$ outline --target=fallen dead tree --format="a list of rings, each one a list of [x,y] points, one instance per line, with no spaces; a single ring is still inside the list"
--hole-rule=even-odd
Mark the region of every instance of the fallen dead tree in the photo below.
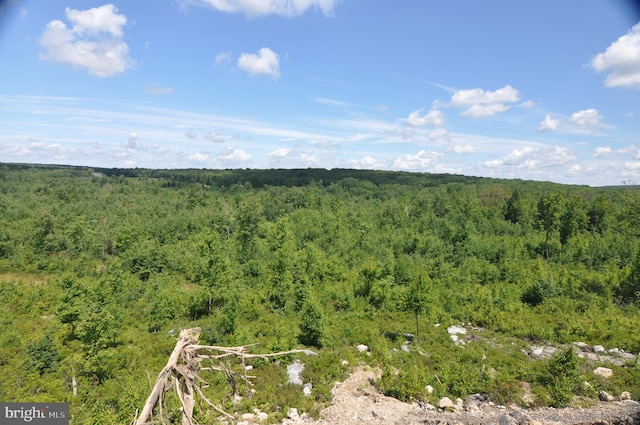
[[[166,406],[166,396],[169,391],[174,389],[182,410],[182,425],[198,425],[193,415],[196,398],[210,406],[224,416],[232,420],[233,416],[226,412],[203,394],[202,387],[208,384],[199,374],[203,371],[214,371],[223,373],[232,390],[234,396],[238,395],[238,382],[242,380],[248,393],[250,385],[254,385],[249,380],[256,377],[247,375],[246,359],[263,358],[299,353],[310,355],[317,355],[309,350],[294,350],[265,354],[253,354],[246,352],[250,345],[231,347],[204,345],[199,345],[200,328],[183,329],[165,367],[161,370],[141,412],[137,412],[132,424],[141,425],[169,424],[169,417]],[[232,370],[230,359],[239,359],[242,366],[242,372],[238,373]]]

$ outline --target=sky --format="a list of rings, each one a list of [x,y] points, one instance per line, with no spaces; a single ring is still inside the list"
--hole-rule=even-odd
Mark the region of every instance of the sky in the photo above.
[[[640,6],[632,0],[540,0],[532,3],[509,0],[212,0],[97,1],[87,0],[0,0],[0,162],[78,165],[113,168],[349,168],[456,174],[598,186],[640,183]]]

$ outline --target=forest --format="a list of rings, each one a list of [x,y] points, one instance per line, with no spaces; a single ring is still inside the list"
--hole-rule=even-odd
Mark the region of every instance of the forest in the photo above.
[[[260,170],[176,170],[120,169],[0,163],[0,401],[69,402],[72,424],[129,424],[145,401],[155,377],[168,359],[181,329],[200,327],[202,343],[229,346],[254,344],[256,353],[311,348],[320,355],[298,359],[305,364],[304,381],[313,383],[312,396],[305,396],[298,385],[287,383],[286,365],[299,357],[254,359],[255,385],[249,393],[240,385],[240,398],[234,398],[225,375],[207,374],[206,394],[230,412],[265,411],[273,422],[280,420],[292,406],[313,416],[331,399],[331,387],[359,363],[383,369],[377,387],[386,394],[400,399],[435,403],[440,396],[461,397],[475,393],[487,394],[496,404],[523,404],[523,383],[528,383],[536,406],[586,405],[597,400],[600,389],[615,394],[628,390],[636,401],[640,395],[640,366],[638,361],[622,364],[595,364],[576,356],[572,348],[579,343],[636,354],[640,353],[640,188],[635,186],[595,187],[438,174],[338,169]],[[533,345],[557,346],[558,353],[547,359],[533,360],[529,353]],[[446,330],[454,325],[470,330],[462,345],[454,343]],[[205,407],[197,413],[199,423],[214,424],[219,414]],[[166,399],[172,422],[180,416],[176,400]],[[611,367],[613,377],[594,376],[595,366]],[[368,353],[355,350],[358,344],[368,345]]]

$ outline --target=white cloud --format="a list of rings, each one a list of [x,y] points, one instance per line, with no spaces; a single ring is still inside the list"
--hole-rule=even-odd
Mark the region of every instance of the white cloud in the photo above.
[[[214,143],[220,143],[224,142],[227,138],[224,133],[225,132],[219,131],[215,131],[217,132],[211,132],[207,134],[206,139]]]
[[[112,3],[99,7],[86,10],[65,9],[67,19],[72,25],[71,29],[63,22],[59,20],[50,21],[46,26],[40,38],[40,45],[44,48],[44,52],[39,57],[44,60],[87,70],[90,74],[100,77],[110,77],[125,72],[132,65],[127,44],[122,39],[124,35],[123,28],[127,21],[126,16],[117,14],[117,9]]]
[[[444,118],[443,113],[436,109],[431,109],[426,115],[420,116],[422,109],[418,109],[410,113],[406,121],[408,125],[415,127],[428,126],[435,126],[439,127],[444,125]]]
[[[502,168],[527,169],[531,170],[536,169],[550,167],[567,167],[571,163],[577,160],[577,156],[568,147],[550,146],[537,148],[530,146],[526,146],[521,149],[515,149],[503,157],[498,159],[485,161],[484,166],[490,168]]]
[[[465,109],[460,115],[475,117],[483,117],[493,115],[500,112],[503,112],[511,108],[511,104],[518,102],[521,98],[518,90],[509,85],[505,86],[494,91],[486,91],[480,88],[456,91],[452,96],[450,105]]]
[[[615,155],[619,155],[630,156],[635,159],[640,159],[640,148],[635,145],[636,144],[632,144],[626,147],[614,150],[609,146],[600,147],[596,147],[593,157],[601,158]]]
[[[231,53],[229,52],[221,52],[215,56],[215,64],[218,65],[226,65],[231,63]]]
[[[531,108],[535,106],[535,102],[531,101],[532,100],[527,100],[518,105],[518,107],[524,108],[526,109]]]
[[[582,171],[582,167],[578,164],[575,164],[570,167],[569,168],[567,172],[571,175],[577,175]]]
[[[195,140],[197,138],[198,134],[193,129],[189,129],[185,134],[186,137],[191,140]]]
[[[591,108],[572,113],[570,117],[565,119],[561,118],[551,118],[551,115],[546,115],[544,120],[538,125],[538,131],[560,132],[567,133],[576,134],[595,135],[600,134],[601,130],[612,128],[612,126],[603,122],[603,117],[597,109]]]
[[[131,132],[128,137],[128,141],[127,142],[124,146],[129,149],[138,149],[142,147],[139,141],[139,137],[138,133],[134,132]]]
[[[602,53],[600,53],[593,58],[591,65],[599,72],[605,71],[609,73],[606,78],[604,84],[608,87],[624,87],[640,89],[640,23],[637,23],[626,35],[622,36],[614,42]]]
[[[374,158],[370,156],[366,156],[359,160],[352,159],[348,162],[353,168],[358,169],[370,169],[368,170],[377,169],[384,169],[385,165],[381,162]]]
[[[205,153],[195,153],[197,154],[189,155],[187,158],[191,161],[202,162],[204,162],[208,161],[209,157],[209,155]]]
[[[154,95],[158,95],[173,94],[175,90],[173,88],[157,84],[149,84],[145,86],[145,92],[148,94]]]
[[[277,79],[280,75],[279,58],[278,54],[266,47],[260,49],[258,54],[242,53],[239,58],[237,64],[239,68],[247,72],[252,76],[269,75]]]
[[[444,128],[437,128],[429,133],[429,140],[433,141],[438,140],[450,140],[450,137],[448,131]]]
[[[402,128],[395,128],[388,130],[383,130],[382,134],[392,140],[396,141],[400,141],[404,142],[413,140],[416,135],[416,129],[406,126]]]
[[[272,158],[283,158],[288,156],[292,152],[291,149],[284,148],[280,148],[271,152],[269,155]]]
[[[544,119],[538,126],[538,131],[557,131],[559,127],[561,122],[559,119],[555,119],[551,118],[551,116],[547,114]]]
[[[461,154],[474,153],[475,149],[473,145],[467,144],[469,145],[455,145],[451,146],[448,150],[454,153]]]
[[[580,127],[596,127],[600,125],[602,121],[602,117],[600,113],[595,109],[591,108],[589,109],[583,110],[573,113],[569,119],[570,122]]]
[[[595,148],[595,152],[594,157],[604,157],[612,155],[614,153],[612,148],[608,146],[604,146],[606,147],[597,147]]]
[[[248,161],[252,156],[241,149],[233,148],[227,148],[225,152],[217,156],[216,159],[223,161],[243,162]]]
[[[461,113],[462,116],[479,117],[484,117],[493,115],[497,113],[506,111],[510,109],[511,106],[500,103],[495,103],[491,104],[476,104],[472,105],[467,109]]]
[[[393,169],[408,170],[423,170],[434,167],[439,159],[443,157],[443,154],[437,152],[421,150],[416,155],[408,154],[402,157],[399,157],[394,160],[392,166]]]
[[[178,0],[183,8],[193,5],[207,6],[222,12],[231,13],[242,13],[251,18],[267,15],[277,15],[287,17],[292,17],[301,15],[311,8],[321,10],[323,14],[329,16],[333,15],[333,9],[339,0]]]
[[[315,102],[329,106],[333,106],[343,108],[347,108],[351,106],[351,105],[345,102],[338,100],[327,98],[317,97],[313,99]]]

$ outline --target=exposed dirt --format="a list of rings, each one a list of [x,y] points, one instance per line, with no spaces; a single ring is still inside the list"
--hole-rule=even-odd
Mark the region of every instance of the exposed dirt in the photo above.
[[[315,421],[306,417],[284,420],[283,424],[290,425],[303,423],[319,425],[378,425],[382,424],[433,425],[489,425],[493,424],[506,425],[554,425],[558,424],[591,425],[640,424],[640,404],[634,401],[601,403],[595,407],[586,409],[574,408],[556,409],[550,408],[530,409],[522,409],[514,406],[508,407],[484,405],[479,408],[448,412],[430,410],[418,404],[405,403],[380,393],[372,384],[380,375],[380,371],[358,367],[347,380],[334,388],[334,398],[331,405],[323,410],[319,420]]]

